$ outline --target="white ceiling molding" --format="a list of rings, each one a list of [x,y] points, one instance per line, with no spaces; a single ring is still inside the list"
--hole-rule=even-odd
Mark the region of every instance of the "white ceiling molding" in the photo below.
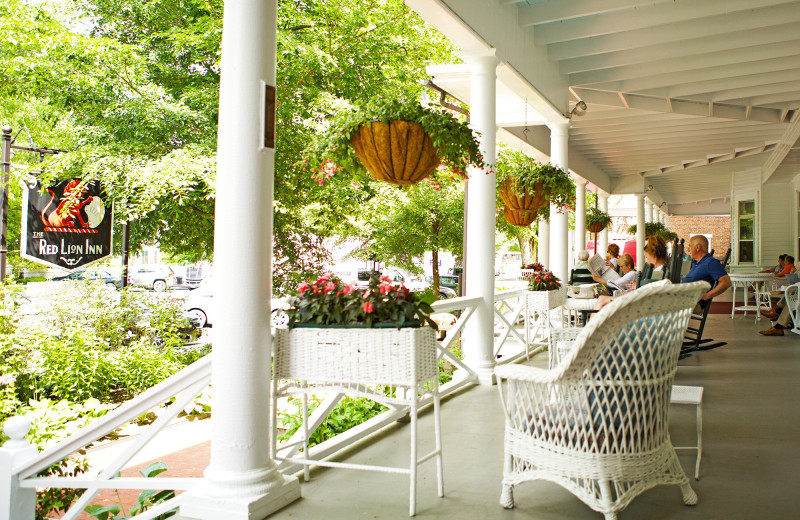
[[[800,111],[795,111],[793,115],[793,119],[782,138],[777,144],[775,149],[764,164],[762,171],[762,182],[767,182],[784,160],[800,138]]]

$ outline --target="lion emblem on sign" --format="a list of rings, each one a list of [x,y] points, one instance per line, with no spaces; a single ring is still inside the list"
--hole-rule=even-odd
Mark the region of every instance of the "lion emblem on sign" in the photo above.
[[[46,228],[76,228],[93,229],[98,227],[103,220],[105,213],[105,207],[101,198],[96,196],[85,196],[88,189],[87,183],[78,179],[72,179],[65,186],[61,197],[58,201],[53,190],[47,189],[50,196],[50,200],[41,213],[42,220]]]

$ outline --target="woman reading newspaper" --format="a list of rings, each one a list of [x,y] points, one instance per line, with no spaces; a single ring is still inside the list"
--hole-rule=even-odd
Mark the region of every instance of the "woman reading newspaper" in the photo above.
[[[593,274],[595,281],[606,284],[609,288],[621,291],[635,290],[637,273],[634,268],[634,262],[632,258],[629,254],[623,254],[618,260],[622,276],[618,276],[614,271],[610,271],[615,275],[609,275],[609,273]],[[609,303],[615,297],[611,296],[600,296],[595,306],[595,310],[598,310]],[[604,279],[603,275],[607,275]]]

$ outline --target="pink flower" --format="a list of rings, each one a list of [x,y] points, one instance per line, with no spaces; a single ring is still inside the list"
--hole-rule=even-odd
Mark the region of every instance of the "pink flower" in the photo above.
[[[541,278],[538,278],[536,279],[537,283],[541,283]]]
[[[387,275],[383,275],[380,277],[380,281],[384,282],[391,283],[392,280]]]
[[[318,286],[318,285],[315,284],[311,286],[312,291],[314,294],[318,294],[321,292]]]
[[[371,290],[367,289],[364,293],[363,295],[363,299],[367,299],[370,295],[371,294]]]
[[[379,290],[381,294],[385,295],[389,293],[392,289],[392,284],[388,282],[384,282],[379,285]]]
[[[368,313],[368,314],[373,312],[374,311],[374,307],[372,302],[364,302],[362,305],[364,312]]]
[[[323,288],[325,293],[329,293],[335,289],[337,285],[332,282],[327,282],[326,284],[325,282],[324,288]]]
[[[343,292],[345,295],[349,295],[353,293],[353,292],[357,290],[357,286],[354,282],[349,285],[348,285],[343,288]]]
[[[304,281],[298,286],[297,291],[301,294],[305,293],[307,291],[311,288],[308,282]]]

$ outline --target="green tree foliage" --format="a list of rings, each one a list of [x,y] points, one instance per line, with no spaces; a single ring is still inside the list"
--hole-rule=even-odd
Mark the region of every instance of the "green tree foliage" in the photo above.
[[[434,291],[438,293],[439,274],[438,269],[438,252],[443,251],[452,252],[457,259],[463,256],[463,227],[464,193],[463,182],[453,181],[440,185],[432,182],[424,181],[403,190],[387,185],[379,187],[379,194],[362,211],[360,219],[352,221],[350,228],[342,233],[357,238],[363,243],[359,249],[365,257],[374,252],[381,261],[417,272],[421,269],[413,260],[420,257],[427,251],[433,251]]]
[[[110,199],[117,205],[116,223],[132,222],[132,248],[157,242],[167,252],[192,260],[209,256],[213,249],[215,155],[221,51],[222,0],[79,0],[29,4],[21,0],[9,0],[0,7],[0,29],[5,36],[0,44],[1,122],[36,129],[37,144],[80,151],[48,163],[44,178],[89,174],[108,182]],[[381,95],[419,97],[427,63],[455,61],[454,48],[399,0],[340,0],[310,1],[280,0],[278,4],[278,103],[274,231],[276,283],[303,278],[304,271],[315,271],[324,260],[323,238],[358,211],[375,193],[370,185],[354,186],[343,180],[319,184],[302,168],[302,153],[337,106]],[[40,100],[37,110],[5,108],[9,100]],[[33,121],[48,121],[46,129]]]

